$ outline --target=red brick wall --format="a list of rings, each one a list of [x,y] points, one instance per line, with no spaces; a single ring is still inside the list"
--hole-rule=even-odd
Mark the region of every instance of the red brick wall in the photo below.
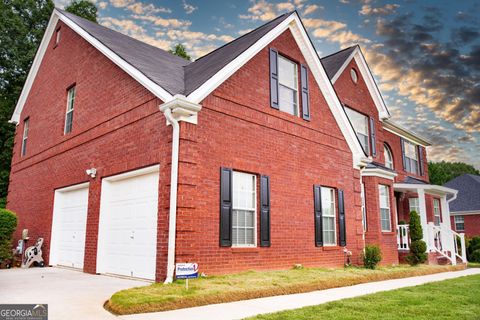
[[[366,244],[370,244],[379,245],[382,252],[382,259],[381,264],[385,265],[398,264],[398,256],[396,232],[397,223],[396,218],[395,202],[393,188],[393,182],[390,180],[377,177],[369,177],[362,177],[362,180],[365,186],[365,195],[367,224],[367,230],[365,234],[365,240]],[[391,230],[391,232],[387,232],[381,231],[379,195],[378,185],[385,185],[389,187],[390,195]]]
[[[311,122],[270,108],[269,95],[269,61],[268,48],[265,48],[203,101],[197,126],[182,123],[181,133],[182,137],[180,173],[179,181],[181,190],[187,191],[179,200],[177,261],[195,261],[199,263],[201,271],[208,274],[231,272],[250,269],[271,269],[288,268],[297,262],[309,266],[343,266],[343,247],[314,247],[313,185],[318,184],[343,189],[345,193],[345,204],[347,227],[347,248],[353,252],[353,262],[358,263],[363,246],[361,220],[359,179],[358,172],[353,169],[351,153],[312,75],[309,76],[311,112]],[[271,190],[271,246],[244,249],[219,247],[219,213],[220,167],[229,167],[235,170],[270,176]],[[282,54],[300,63],[306,63],[291,34],[288,30],[271,44]]]
[[[464,231],[458,230],[456,230],[456,226],[454,220],[454,216],[451,216],[451,222],[452,230],[453,230],[459,233],[464,233],[468,237],[480,236],[480,214],[476,214],[474,215],[464,215]]]
[[[16,134],[7,207],[18,214],[20,222],[14,238],[19,239],[22,229],[28,228],[31,240],[26,244],[31,246],[37,237],[44,237],[44,257],[48,263],[54,193],[55,189],[88,181],[90,182],[85,261],[85,271],[93,273],[96,269],[96,253],[101,177],[160,163],[160,195],[159,199],[158,276],[165,274],[168,189],[170,174],[170,152],[171,128],[165,126],[165,120],[157,108],[161,102],[139,84],[66,26],[62,25],[61,43],[55,48],[50,44],[26,102]],[[67,97],[67,88],[76,82],[76,93],[73,130],[69,135],[63,135]],[[26,117],[30,117],[30,124],[26,157],[20,157],[23,121]],[[97,177],[90,180],[84,171],[91,167],[97,168]]]
[[[403,220],[408,223],[409,219],[409,198],[416,198],[419,196],[415,193],[409,192],[400,196],[398,203],[399,221]],[[427,216],[427,222],[434,222],[434,218],[433,201],[436,198],[433,196],[425,193],[425,197]],[[441,214],[440,216],[441,220],[442,218]],[[441,213],[441,207],[440,210]]]

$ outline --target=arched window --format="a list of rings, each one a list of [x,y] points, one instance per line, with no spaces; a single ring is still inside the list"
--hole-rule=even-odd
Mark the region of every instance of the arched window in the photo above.
[[[393,162],[393,158],[391,150],[388,145],[385,144],[384,146],[384,150],[385,166],[390,169],[394,169]]]

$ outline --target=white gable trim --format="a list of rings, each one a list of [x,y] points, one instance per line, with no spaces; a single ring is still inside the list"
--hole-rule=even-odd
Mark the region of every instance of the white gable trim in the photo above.
[[[55,9],[52,14],[45,33],[31,67],[24,86],[10,122],[18,124],[20,120],[20,116],[31,88],[42,61],[54,32],[59,19],[103,54],[143,86],[164,102],[172,99],[172,95],[151,80],[138,70],[92,36],[70,19]]]
[[[195,103],[199,103],[221,84],[225,81],[251,59],[261,50],[286,30],[290,29],[316,80],[339,127],[353,155],[353,166],[356,168],[366,165],[368,161],[362,148],[328,77],[312,44],[297,14],[293,13],[276,27],[270,31],[249,48],[229,63],[212,77],[193,92],[189,94],[187,99]]]
[[[386,119],[390,118],[390,114],[387,108],[372,74],[362,53],[359,46],[356,46],[355,48],[348,58],[334,76],[332,77],[331,82],[334,84],[349,64],[352,59],[354,59],[365,82],[372,98],[379,113],[379,119]]]

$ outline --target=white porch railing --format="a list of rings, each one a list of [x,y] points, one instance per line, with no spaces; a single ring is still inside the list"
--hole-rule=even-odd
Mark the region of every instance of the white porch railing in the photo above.
[[[448,228],[447,229],[443,223],[438,226],[434,225],[434,223],[430,222],[427,227],[428,243],[428,250],[432,252],[436,252],[449,259],[452,265],[456,265],[457,261],[457,257],[461,259],[463,263],[466,263],[466,258],[465,237],[463,233],[459,234],[452,230]]]
[[[397,244],[398,250],[409,250],[409,225],[403,224],[397,226]]]
[[[427,226],[427,230],[424,230],[428,240],[427,247],[427,251],[432,252],[436,252],[445,257],[450,261],[452,265],[456,265],[457,261],[457,257],[462,260],[463,264],[467,262],[466,258],[465,237],[463,233],[459,234],[449,228],[443,224],[439,226],[434,225],[431,221]],[[409,234],[409,226],[404,224],[397,226],[397,244],[398,250],[409,250],[410,239]]]

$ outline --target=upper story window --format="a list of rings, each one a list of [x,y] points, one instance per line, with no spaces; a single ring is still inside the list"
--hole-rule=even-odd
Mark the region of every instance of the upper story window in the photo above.
[[[403,140],[404,148],[405,165],[405,169],[406,171],[411,173],[416,174],[418,173],[418,161],[417,146],[409,141]]]
[[[74,107],[76,89],[75,85],[68,90],[67,99],[67,105],[65,121],[65,126],[64,133],[66,134],[71,132],[72,130],[73,121]]]
[[[369,152],[369,118],[366,116],[350,108],[346,107],[345,108],[346,113],[354,129],[362,147],[367,155]]]
[[[298,116],[299,115],[298,100],[298,75],[297,64],[287,59],[282,56],[278,55],[278,66],[279,88],[279,110]]]
[[[256,245],[256,175],[233,171],[232,182],[233,195],[232,218],[232,246],[239,247],[248,247]]]
[[[455,230],[458,231],[463,231],[465,230],[464,225],[464,216],[454,216]]]
[[[380,210],[381,230],[384,232],[388,232],[392,231],[391,222],[390,206],[390,202],[389,187],[385,185],[378,185],[379,193],[379,204]]]
[[[336,216],[335,193],[335,189],[326,187],[321,187],[321,199],[322,211],[323,243],[326,246],[336,246]]]
[[[26,155],[28,134],[29,128],[29,118],[27,118],[24,120],[23,133],[22,142],[21,155],[24,156]]]
[[[55,45],[56,47],[59,43],[61,38],[61,28],[59,28],[56,30],[55,41]]]
[[[354,83],[357,84],[358,80],[358,75],[355,69],[353,67],[350,71],[351,78]]]
[[[440,200],[438,199],[433,199],[433,203],[434,219],[434,224],[437,226],[439,226],[441,222],[440,202]]]
[[[393,156],[390,148],[385,143],[384,148],[384,150],[385,166],[386,167],[393,170],[394,169],[393,162]]]

